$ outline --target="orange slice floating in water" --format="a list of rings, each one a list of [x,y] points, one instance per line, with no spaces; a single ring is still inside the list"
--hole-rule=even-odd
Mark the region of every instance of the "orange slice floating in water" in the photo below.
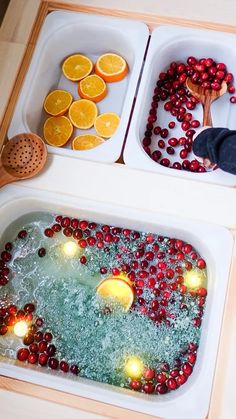
[[[94,148],[103,143],[104,143],[105,140],[102,138],[96,135],[90,134],[86,134],[84,135],[80,135],[74,138],[73,142],[72,143],[72,149],[75,150],[86,150]]]
[[[69,140],[71,136],[73,131],[73,127],[70,121],[67,117],[63,116],[58,116],[60,117],[51,117],[46,120],[44,124],[43,133],[44,131],[44,137],[47,143],[52,146],[60,147],[66,144],[68,140]]]
[[[71,121],[74,126],[81,129],[88,129],[92,127],[93,126],[98,113],[97,107],[95,103],[89,100],[85,99],[81,99],[72,103],[69,109],[69,114],[68,114]]]
[[[98,295],[102,298],[116,301],[119,304],[127,311],[128,311],[132,304],[134,299],[134,293],[131,287],[127,282],[123,280],[118,278],[113,277],[104,280],[98,285],[97,290]]]
[[[88,99],[94,102],[98,102],[105,98],[107,94],[107,89],[106,84],[102,78],[97,75],[90,75],[79,82],[78,88],[78,92],[81,98]]]
[[[94,125],[96,131],[99,136],[106,138],[110,138],[115,132],[118,127],[120,120],[119,116],[115,113],[106,113],[99,115],[96,119]]]
[[[44,110],[49,114],[53,116],[60,116],[65,114],[65,113],[69,108],[71,104],[73,99],[71,94],[67,91],[63,90],[54,90],[47,95],[44,102]]]
[[[101,55],[97,60],[95,66],[95,73],[101,77],[107,82],[114,82],[122,80],[127,74],[128,72],[128,66],[126,61],[120,55],[112,53],[108,53]]]
[[[65,77],[70,80],[74,81],[78,81],[88,76],[91,72],[93,68],[93,64],[91,60],[86,56],[81,54],[70,55],[63,63],[62,66],[62,71]]]

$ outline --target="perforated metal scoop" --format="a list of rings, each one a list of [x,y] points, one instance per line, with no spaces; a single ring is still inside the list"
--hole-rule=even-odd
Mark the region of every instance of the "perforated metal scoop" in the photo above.
[[[31,133],[23,133],[15,136],[7,142],[3,149],[1,156],[0,169],[0,187],[12,182],[30,178],[38,174],[45,164],[47,156],[47,147],[41,138],[35,134]]]

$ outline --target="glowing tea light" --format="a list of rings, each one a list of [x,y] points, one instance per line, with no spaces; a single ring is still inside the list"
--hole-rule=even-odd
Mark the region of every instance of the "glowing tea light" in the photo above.
[[[72,258],[78,253],[78,244],[73,241],[67,241],[67,242],[63,244],[62,249],[65,256]]]
[[[185,272],[183,276],[184,278],[184,284],[188,289],[193,290],[203,287],[205,282],[205,276],[203,272],[199,271],[193,269],[193,270]]]
[[[144,369],[144,366],[143,361],[139,358],[135,356],[133,356],[128,359],[125,365],[125,372],[128,377],[137,379],[142,377]]]
[[[26,322],[26,321],[21,320],[23,321],[21,321],[17,322],[14,326],[14,334],[19,337],[22,337],[26,335],[28,331],[28,326]]]

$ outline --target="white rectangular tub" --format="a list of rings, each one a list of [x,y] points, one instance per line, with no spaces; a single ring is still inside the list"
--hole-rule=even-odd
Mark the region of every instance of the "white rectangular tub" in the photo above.
[[[225,229],[217,226],[194,222],[188,219],[184,220],[156,213],[103,204],[78,198],[39,191],[19,189],[13,187],[13,194],[11,188],[5,190],[2,194],[0,213],[1,218],[5,222],[0,226],[1,239],[4,238],[4,231],[10,223],[25,214],[37,211],[47,211],[90,219],[99,222],[145,231],[155,232],[172,237],[177,237],[191,243],[204,257],[207,263],[208,285],[208,294],[197,360],[193,373],[185,385],[175,391],[163,396],[149,396],[109,385],[74,377],[64,378],[62,373],[54,372],[35,366],[22,366],[19,362],[0,358],[0,374],[33,383],[89,398],[147,414],[164,417],[166,419],[204,419],[207,415],[209,404],[219,339],[230,265],[233,242],[231,234]]]
[[[120,117],[120,125],[112,137],[99,146],[93,149],[74,152],[71,148],[71,141],[63,148],[47,146],[50,152],[68,156],[75,156],[84,159],[109,163],[115,162],[119,158],[124,140],[135,95],[136,89],[142,66],[149,35],[148,27],[144,23],[122,19],[91,15],[82,13],[54,11],[47,16],[43,25],[13,116],[8,133],[9,138],[21,132],[33,132],[43,136],[43,124],[47,117],[43,107],[44,100],[48,93],[55,89],[64,89],[70,91],[75,101],[80,98],[77,91],[78,83],[65,78],[61,70],[61,66],[64,59],[69,56],[78,53],[86,55],[95,63],[97,58],[104,53],[111,52],[121,55],[127,61],[129,68],[128,75],[119,82],[108,83],[108,93],[105,99],[97,103],[99,114],[106,112],[116,112]],[[95,129],[81,130],[75,128],[71,139],[80,134],[95,133]]]
[[[228,71],[232,73],[236,78],[236,35],[206,30],[200,30],[182,27],[164,26],[155,29],[152,33],[133,115],[124,152],[124,159],[126,164],[131,167],[147,170],[176,177],[180,179],[183,178],[199,181],[231,186],[236,186],[236,177],[219,169],[212,172],[202,173],[195,173],[187,171],[173,169],[162,166],[151,159],[143,149],[142,144],[149,111],[151,107],[153,92],[160,73],[166,71],[171,62],[185,62],[189,56],[193,56],[199,59],[205,57],[210,57],[214,59],[218,62],[223,62],[227,65]],[[213,126],[218,127],[227,127],[235,130],[236,110],[236,106],[229,101],[230,95],[227,93],[214,102],[211,107]],[[176,121],[176,127],[169,130],[169,137],[179,137],[184,136],[184,132],[180,128],[181,123],[160,107],[163,102],[159,102],[159,107],[157,110],[157,120],[154,125],[168,128],[168,122],[172,120]],[[194,119],[198,119],[202,124],[202,106],[198,105],[194,111],[187,111],[193,113]],[[170,156],[161,150],[163,157],[173,158],[175,156]],[[179,161],[178,153],[180,148],[178,147],[176,153],[177,157],[172,161]],[[189,160],[195,159],[191,152],[191,156]]]

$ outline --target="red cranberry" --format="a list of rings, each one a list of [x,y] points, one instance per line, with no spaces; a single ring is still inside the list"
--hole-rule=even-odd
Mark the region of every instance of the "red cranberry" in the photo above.
[[[144,379],[148,381],[153,379],[155,376],[155,372],[154,370],[150,368],[146,368],[143,374]]]
[[[47,341],[43,340],[41,341],[40,341],[38,345],[39,351],[40,353],[41,351],[41,353],[46,351],[47,349],[47,345],[48,347]]]
[[[227,84],[232,83],[233,82],[233,78],[234,78],[232,73],[227,73],[224,79]]]
[[[29,354],[29,350],[26,348],[22,348],[18,350],[17,355],[17,359],[20,361],[26,361],[28,358]]]
[[[226,65],[223,63],[218,63],[216,66],[217,70],[220,70],[225,71],[226,69]]]
[[[61,226],[64,228],[69,227],[71,223],[71,221],[69,217],[63,217],[61,221]]]
[[[27,231],[25,230],[21,230],[18,234],[18,238],[21,239],[27,238],[26,237],[27,235]]]
[[[160,134],[162,138],[166,138],[168,135],[168,129],[164,128],[165,129],[162,129]]]
[[[205,263],[204,259],[200,258],[197,260],[197,267],[200,269],[204,269],[206,267],[206,263]]]
[[[33,364],[37,363],[38,361],[38,354],[36,353],[30,353],[28,357],[28,363]]]
[[[191,121],[191,126],[192,128],[196,128],[200,126],[200,122],[198,120],[195,120]]]
[[[63,234],[67,237],[71,237],[73,233],[73,231],[71,227],[67,227],[63,229]]]
[[[60,364],[60,369],[65,373],[67,373],[69,370],[69,366],[67,362],[63,361],[61,361]]]
[[[236,96],[232,96],[230,99],[231,104],[232,103],[236,103]]]
[[[158,127],[155,127],[153,132],[154,132],[155,135],[159,135],[161,132],[161,127],[157,126]]]
[[[173,378],[169,378],[166,383],[167,387],[171,390],[175,390],[177,388],[177,384],[175,379]]]
[[[190,353],[187,358],[188,358],[188,362],[193,365],[194,363],[195,365],[196,359],[196,354],[192,353]]]
[[[70,369],[71,373],[75,374],[73,375],[78,375],[78,374],[80,371],[79,367],[75,364],[74,364],[72,365],[71,365]]]
[[[188,155],[188,151],[186,149],[182,149],[179,154],[181,159],[186,159],[187,155]]]
[[[175,127],[175,123],[176,122],[173,121],[169,122],[168,126],[171,130],[172,129]]]
[[[54,233],[52,229],[50,228],[46,228],[44,232],[45,236],[48,237],[53,237]]]
[[[7,333],[8,329],[7,325],[0,325],[0,335],[5,335]]]
[[[39,332],[36,333],[34,337],[35,341],[38,342],[42,341],[43,339],[43,333],[39,331]]]
[[[158,143],[159,148],[164,149],[165,147],[165,142],[163,140],[159,140]]]
[[[38,251],[38,256],[40,257],[44,257],[46,254],[46,249],[42,247],[42,249],[41,247]]]
[[[163,166],[168,167],[170,164],[170,160],[166,158],[162,158],[164,159],[161,159],[160,164]]]
[[[169,146],[169,148],[168,146],[166,150],[169,155],[171,155],[175,154],[175,151],[173,147]]]
[[[168,388],[165,383],[161,383],[163,384],[157,384],[155,388],[156,393],[163,394],[164,394],[168,392]]]
[[[155,385],[151,382],[147,382],[149,383],[145,383],[142,388],[143,388],[143,391],[148,394],[149,394],[153,393],[155,389]]]
[[[50,332],[46,332],[44,335],[44,340],[47,342],[51,342],[51,341],[53,337],[51,333]]]
[[[142,384],[139,380],[135,379],[133,379],[132,381],[131,379],[130,385],[129,383],[130,388],[136,391],[139,391],[141,389],[142,385]]]
[[[59,361],[55,358],[49,358],[48,364],[51,369],[57,369],[59,364]]]
[[[6,316],[5,319],[5,324],[8,326],[13,326],[16,322],[16,318],[14,314],[10,314]]]
[[[199,162],[197,160],[193,160],[193,162],[192,160],[189,167],[190,171],[193,171],[194,172],[198,170],[199,166]]]
[[[5,250],[10,252],[12,250],[12,246],[13,247],[11,242],[7,242],[5,245]]]
[[[41,366],[45,366],[47,364],[48,360],[48,355],[45,353],[40,353],[38,358],[38,362]]]
[[[193,323],[194,327],[200,327],[201,325],[201,319],[199,317],[195,317],[193,320]]]
[[[178,145],[178,141],[177,138],[173,137],[168,140],[168,144],[172,147],[174,147]]]
[[[154,151],[152,154],[152,158],[154,161],[158,161],[162,156],[162,153],[158,150]]]
[[[34,304],[30,303],[26,304],[24,307],[24,311],[27,313],[31,313],[35,311],[35,308]]]
[[[30,352],[37,353],[38,351],[38,344],[36,343],[31,343],[29,347]]]
[[[1,253],[1,257],[4,262],[8,262],[10,261],[12,257],[10,253],[6,251],[4,251]]]
[[[185,362],[182,367],[182,372],[183,370],[184,375],[188,376],[191,375],[193,369],[191,365],[187,362]]]
[[[61,223],[63,217],[61,215],[58,215],[58,217],[57,215],[55,219],[57,223]]]
[[[81,256],[80,259],[80,263],[82,264],[86,264],[87,262],[87,258],[85,256]]]
[[[81,241],[80,239],[78,243],[81,248],[86,248],[87,246],[87,241],[85,239],[81,239]]]
[[[187,377],[183,374],[179,375],[177,378],[176,376],[176,381],[179,386],[183,385],[186,381],[187,379]]]
[[[52,356],[56,353],[56,349],[55,345],[51,344],[46,348],[46,350],[47,354],[51,357]]]
[[[174,162],[172,166],[174,169],[181,170],[182,168],[181,164],[178,162]]]
[[[206,288],[202,287],[203,288],[199,288],[197,291],[197,294],[201,297],[206,297],[207,293],[207,292]]]
[[[58,223],[54,224],[53,223],[52,227],[51,227],[54,232],[58,232],[61,231],[61,225]]]

